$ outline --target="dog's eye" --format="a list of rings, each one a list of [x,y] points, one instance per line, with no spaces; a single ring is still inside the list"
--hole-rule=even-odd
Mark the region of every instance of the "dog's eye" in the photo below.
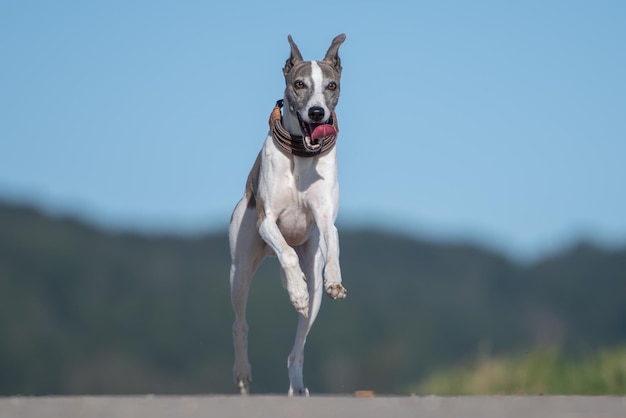
[[[296,80],[294,83],[294,87],[297,89],[301,89],[305,87],[305,85],[303,81],[301,80]]]
[[[337,86],[338,85],[334,82],[330,82],[327,86],[327,90],[328,89],[332,91],[336,90]]]

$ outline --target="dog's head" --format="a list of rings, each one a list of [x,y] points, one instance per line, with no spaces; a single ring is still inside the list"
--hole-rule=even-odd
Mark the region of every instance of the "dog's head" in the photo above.
[[[338,53],[339,46],[345,41],[345,34],[340,34],[334,38],[323,60],[319,61],[304,61],[298,48],[290,34],[288,38],[291,48],[290,56],[286,61],[283,71],[286,83],[285,98],[288,104],[287,109],[298,121],[304,140],[304,145],[311,151],[317,150],[321,145],[323,138],[330,135],[337,135],[331,119],[339,98],[340,89],[341,63]]]

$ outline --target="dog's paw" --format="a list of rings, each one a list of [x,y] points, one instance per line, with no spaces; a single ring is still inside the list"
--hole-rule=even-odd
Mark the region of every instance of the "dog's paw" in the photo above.
[[[247,381],[243,379],[242,379],[237,382],[237,386],[240,394],[243,395],[247,395],[249,394],[249,390],[250,382]]]
[[[291,303],[294,307],[298,313],[302,314],[304,317],[308,317],[309,305],[309,297],[308,288],[306,282],[306,277],[301,272],[300,275],[294,277],[300,277],[299,279],[295,279],[291,281],[287,278],[287,290],[289,294]]]
[[[309,397],[309,392],[308,388],[304,387],[305,388],[296,389],[294,390],[291,386],[288,392],[289,397],[299,396],[300,397]]]
[[[347,295],[347,289],[343,287],[340,283],[331,283],[326,286],[326,292],[328,296],[335,300],[345,299]]]
[[[292,298],[291,301],[293,305],[297,312],[301,314],[306,318],[308,317],[309,305],[309,298],[308,293],[305,293],[302,297]]]
[[[246,395],[250,393],[250,384],[252,380],[250,370],[249,364],[245,363],[246,364],[236,365],[234,371],[234,379],[238,390],[241,395]]]

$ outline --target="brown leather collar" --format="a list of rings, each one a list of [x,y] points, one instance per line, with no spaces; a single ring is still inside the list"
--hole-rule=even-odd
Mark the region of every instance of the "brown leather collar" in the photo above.
[[[269,122],[270,130],[275,143],[286,153],[302,157],[314,157],[325,153],[331,149],[335,144],[337,135],[334,135],[324,140],[321,147],[314,151],[308,150],[304,145],[304,137],[290,134],[282,125],[282,118],[281,109],[283,105],[283,100],[278,100],[270,115]],[[339,132],[335,112],[332,112],[331,117],[332,121],[331,123],[337,133]]]

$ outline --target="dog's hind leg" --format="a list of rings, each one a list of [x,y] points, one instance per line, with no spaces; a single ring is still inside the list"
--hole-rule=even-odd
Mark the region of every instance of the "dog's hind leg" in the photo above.
[[[305,386],[303,380],[304,348],[307,336],[319,311],[323,293],[323,281],[322,277],[323,261],[322,253],[319,248],[319,233],[316,231],[306,244],[296,248],[302,269],[307,278],[307,283],[309,295],[309,300],[308,315],[299,317],[294,345],[288,359],[288,368],[290,381],[289,396],[308,396],[309,392]]]
[[[241,394],[248,394],[251,381],[251,371],[248,356],[248,328],[246,320],[246,307],[249,290],[253,275],[264,257],[264,249],[265,245],[256,231],[256,220],[257,216],[255,208],[249,208],[244,198],[236,207],[232,217],[229,232],[230,244],[232,261],[230,273],[231,295],[231,300],[235,315],[235,320],[233,326],[233,338],[235,353],[233,372],[234,380]]]

